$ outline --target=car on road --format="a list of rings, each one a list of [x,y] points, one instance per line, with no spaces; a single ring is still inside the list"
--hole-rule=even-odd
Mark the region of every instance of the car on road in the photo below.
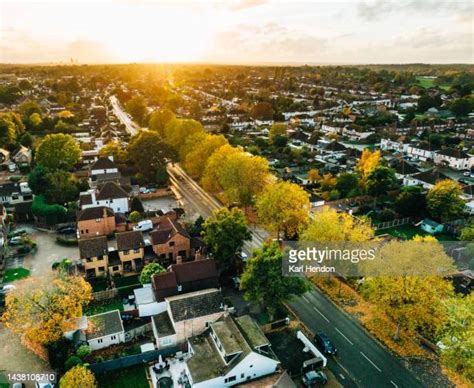
[[[322,350],[324,354],[332,355],[336,355],[337,354],[337,350],[327,335],[322,332],[318,332],[314,337],[314,342],[319,349]]]
[[[320,385],[324,385],[327,383],[328,379],[324,372],[311,370],[305,373],[302,378],[303,385],[306,387],[314,387]]]
[[[18,229],[13,231],[12,230],[9,234],[8,232],[8,237],[12,238],[15,237],[21,236],[27,234],[27,231],[23,229]]]
[[[21,236],[17,236],[12,238],[9,240],[9,245],[14,246],[18,246],[23,244],[23,237]]]
[[[463,176],[468,177],[470,176],[471,172],[468,170],[467,170],[463,172]]]

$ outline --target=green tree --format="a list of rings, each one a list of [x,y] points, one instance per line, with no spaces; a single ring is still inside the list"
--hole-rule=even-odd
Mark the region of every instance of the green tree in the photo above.
[[[166,144],[156,132],[148,131],[140,131],[137,135],[132,138],[127,150],[129,158],[133,161],[136,168],[149,182],[157,182],[158,174],[165,173],[166,175],[166,163],[170,160],[176,160],[176,151],[168,144]]]
[[[226,208],[222,208],[214,211],[211,216],[207,218],[203,225],[202,237],[216,261],[220,264],[221,268],[225,269],[229,267],[236,254],[241,251],[244,242],[251,239],[251,234],[248,229],[246,219],[242,211],[236,207],[230,210]]]
[[[197,133],[205,131],[202,126],[199,122],[189,119],[174,119],[167,123],[164,129],[164,138],[166,142],[170,145],[179,153],[181,149],[181,147],[185,144],[188,137]]]
[[[285,182],[278,182],[267,186],[257,199],[256,206],[259,222],[272,232],[279,238],[282,231],[287,238],[293,238],[308,224],[310,207],[309,196],[301,187],[293,183]]]
[[[471,113],[474,108],[474,99],[473,99],[469,97],[465,97],[458,99],[454,100],[454,101],[450,106],[451,111],[457,116],[460,117],[464,117]]]
[[[128,222],[136,223],[140,221],[142,217],[141,218],[141,214],[137,211],[132,211],[129,215],[128,220],[130,221]]]
[[[275,123],[270,127],[269,134],[270,139],[273,143],[274,138],[278,136],[284,136],[286,135],[287,125],[283,123]]]
[[[32,191],[36,195],[40,195],[44,193],[47,189],[50,182],[47,176],[47,171],[42,165],[38,165],[28,174],[28,185]]]
[[[46,168],[52,170],[63,169],[68,170],[70,169],[79,162],[81,154],[81,150],[79,146],[72,136],[67,134],[57,133],[59,134],[49,134],[44,137],[39,146],[36,153],[36,163]]]
[[[160,134],[160,136],[164,137],[164,130],[166,125],[177,118],[171,110],[164,108],[160,109],[154,111],[151,115],[148,124],[148,129],[156,132]]]
[[[428,210],[433,217],[442,221],[443,222],[453,219],[463,214],[464,203],[460,196],[462,195],[462,188],[458,182],[447,179],[438,182],[434,187],[429,190],[426,198]]]
[[[135,96],[129,100],[126,104],[126,109],[130,114],[135,121],[140,125],[142,125],[146,116],[148,111],[146,103],[142,96]]]
[[[352,173],[343,172],[337,176],[336,181],[337,179],[336,188],[342,197],[348,197],[358,195],[360,192],[359,179],[357,175]]]
[[[405,217],[423,217],[426,213],[426,196],[423,192],[421,187],[415,186],[404,186],[398,196],[397,195],[395,206],[396,211],[401,215]]]
[[[264,244],[262,248],[254,250],[252,256],[248,261],[241,279],[241,289],[245,291],[245,299],[258,302],[269,314],[271,318],[280,304],[288,300],[293,296],[300,296],[310,288],[304,279],[299,277],[285,276],[282,273],[283,253],[276,243],[271,244]]]
[[[397,187],[397,181],[394,170],[384,166],[378,166],[371,172],[367,179],[367,190],[368,194],[374,196],[376,198],[387,194],[389,190],[391,190]]]
[[[140,275],[140,280],[141,284],[147,284],[151,282],[154,275],[160,273],[165,272],[165,268],[159,264],[157,263],[150,263],[146,265],[145,265]]]
[[[51,204],[53,203],[62,204],[76,200],[79,193],[78,183],[72,174],[63,170],[55,170],[47,173],[46,178],[48,183],[43,193],[47,202]]]

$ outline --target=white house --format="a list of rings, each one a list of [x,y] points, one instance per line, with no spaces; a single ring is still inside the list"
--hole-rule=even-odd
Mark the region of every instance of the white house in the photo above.
[[[0,203],[13,205],[24,202],[33,201],[33,195],[31,190],[29,187],[27,182],[21,182],[19,183],[8,183],[0,184]]]
[[[430,145],[429,143],[425,142],[419,142],[419,143],[407,145],[405,152],[410,156],[418,158],[423,161],[432,160],[434,160],[435,151],[437,150],[436,147]]]
[[[382,138],[380,144],[380,148],[383,150],[395,150],[401,152],[404,150],[404,145],[402,142],[394,141],[386,138]]]
[[[229,316],[224,317],[218,321],[210,324],[208,329],[202,336],[194,337],[188,340],[191,357],[186,363],[186,373],[192,386],[197,388],[220,387],[228,387],[247,382],[277,372],[280,366],[280,362],[273,352],[268,340],[259,327],[250,316],[246,315],[234,319]]]
[[[86,192],[82,192],[80,195],[80,202],[81,210],[87,208],[101,206],[110,207],[116,213],[124,213],[129,211],[129,194],[119,185],[114,182],[108,182],[95,189],[91,189]]]
[[[119,172],[118,168],[114,162],[113,161],[113,157],[111,156],[109,157],[102,157],[98,158],[96,162],[90,167],[90,171],[91,175],[110,174],[118,173]]]
[[[115,310],[106,312],[87,317],[87,328],[85,332],[87,343],[93,351],[107,347],[115,344],[119,344],[125,342],[125,334],[123,324],[119,310]]]
[[[443,180],[450,179],[449,177],[443,174],[436,169],[434,169],[429,171],[421,172],[417,174],[409,176],[405,176],[403,179],[403,185],[408,186],[412,186],[421,185],[426,189],[430,189],[435,186],[436,182]]]
[[[446,165],[456,170],[470,170],[474,165],[474,155],[470,155],[463,151],[459,149],[455,148],[445,148],[438,151],[434,154],[434,162],[439,165]]]

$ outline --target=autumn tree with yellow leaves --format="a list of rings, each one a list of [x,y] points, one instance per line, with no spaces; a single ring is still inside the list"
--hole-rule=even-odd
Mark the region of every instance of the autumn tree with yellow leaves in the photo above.
[[[31,278],[21,281],[16,289],[7,295],[5,303],[5,311],[1,319],[10,330],[32,341],[45,345],[55,342],[62,338],[65,332],[74,328],[75,320],[83,315],[83,307],[90,302],[92,290],[90,284],[81,277],[75,276],[68,276],[60,271],[55,279],[45,278]]]
[[[98,386],[94,375],[91,371],[84,366],[79,365],[72,368],[64,374],[60,380],[59,387],[62,388],[94,388]]]
[[[196,136],[189,137],[187,142],[191,147],[189,151],[184,158],[184,167],[191,177],[199,180],[204,172],[206,164],[211,155],[218,149],[224,145],[229,144],[223,135],[213,135],[205,134],[202,136],[200,134]],[[195,138],[199,136],[199,139]]]
[[[381,159],[381,154],[379,150],[371,152],[368,148],[364,149],[360,158],[357,165],[357,169],[361,176],[363,181],[365,182],[369,176],[379,164]]]
[[[256,205],[259,222],[272,232],[280,239],[280,234],[283,232],[288,238],[292,238],[300,232],[308,224],[309,218],[310,203],[308,194],[299,186],[295,184],[287,182],[278,182],[267,186],[257,200]]]

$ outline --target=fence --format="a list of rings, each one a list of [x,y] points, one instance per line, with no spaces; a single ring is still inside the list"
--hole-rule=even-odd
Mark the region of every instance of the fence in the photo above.
[[[151,322],[141,326],[136,327],[125,332],[125,342],[127,342],[131,341],[137,337],[141,336],[148,332],[152,331],[152,326]]]
[[[116,288],[112,288],[114,289],[102,290],[104,291],[99,291],[92,293],[92,297],[94,301],[98,301],[97,302],[111,299],[116,298],[118,294],[118,289]]]
[[[160,355],[163,357],[170,356],[181,350],[183,350],[178,347],[172,347],[163,349],[150,351],[135,355],[132,355],[106,361],[99,363],[92,364],[88,366],[90,370],[94,373],[101,373],[110,372],[116,370],[130,367],[141,364],[145,364],[159,359]]]
[[[397,219],[390,221],[382,222],[376,225],[374,225],[375,230],[381,230],[399,226],[406,225],[412,222],[410,217],[405,217],[407,218]]]

